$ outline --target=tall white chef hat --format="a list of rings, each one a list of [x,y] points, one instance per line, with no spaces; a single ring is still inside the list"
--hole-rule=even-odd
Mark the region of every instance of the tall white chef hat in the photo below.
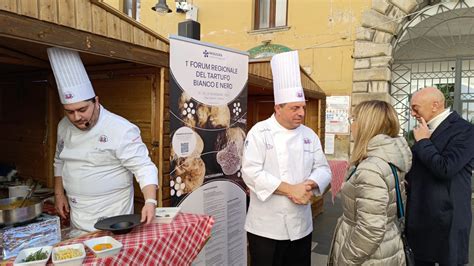
[[[55,77],[60,99],[62,104],[68,104],[75,103],[93,98],[95,95],[94,91],[78,52],[60,48],[55,47],[51,48],[48,48],[47,51],[51,66]]]
[[[301,102],[305,100],[303,89],[301,82],[299,62],[297,50],[274,55],[271,60],[271,66],[273,78],[273,85],[275,105],[292,102]]]

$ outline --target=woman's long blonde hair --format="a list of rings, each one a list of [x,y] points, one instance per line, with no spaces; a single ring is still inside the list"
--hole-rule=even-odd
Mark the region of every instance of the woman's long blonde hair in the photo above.
[[[351,165],[358,165],[361,161],[367,157],[367,149],[369,141],[375,136],[379,134],[384,134],[393,137],[397,137],[399,133],[400,127],[396,112],[390,104],[384,101],[377,100],[363,101],[354,108],[353,115],[357,124],[357,133],[354,140],[354,146],[351,158]]]

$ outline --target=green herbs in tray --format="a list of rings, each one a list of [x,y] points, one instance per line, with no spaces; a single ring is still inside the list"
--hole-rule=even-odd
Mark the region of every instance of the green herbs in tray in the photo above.
[[[43,260],[47,258],[49,254],[48,255],[48,251],[44,251],[41,249],[27,256],[23,261],[24,262],[28,262],[40,260]]]

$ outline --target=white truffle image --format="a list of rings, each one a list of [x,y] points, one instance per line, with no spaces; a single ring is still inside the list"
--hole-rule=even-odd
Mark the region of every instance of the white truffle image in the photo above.
[[[174,187],[176,193],[181,190],[181,193],[187,193],[191,192],[201,186],[204,180],[205,172],[205,164],[203,160],[199,157],[188,157],[186,158],[180,158],[177,160],[175,170],[173,174],[176,178],[175,179]],[[177,182],[180,178],[181,182]]]
[[[206,106],[202,105],[199,105],[198,109],[197,107],[197,125],[202,128],[205,128],[207,124],[210,114],[210,108]]]
[[[229,127],[230,123],[230,111],[227,105],[222,105],[220,106],[212,106],[210,111],[209,120],[210,125],[214,128],[225,128]]]

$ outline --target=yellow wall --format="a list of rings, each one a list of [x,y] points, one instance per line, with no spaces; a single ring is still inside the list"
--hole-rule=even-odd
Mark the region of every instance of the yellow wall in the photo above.
[[[371,0],[289,0],[288,17],[288,30],[266,33],[258,33],[252,32],[253,18],[253,4],[255,0],[188,0],[188,3],[192,3],[199,8],[198,19],[201,25],[201,40],[241,50],[246,50],[262,44],[263,41],[270,40],[274,44],[280,44],[290,48],[300,50],[300,63],[328,95],[350,95],[352,88],[352,71],[353,65],[352,54],[356,28],[360,25],[360,21],[363,10],[370,9]],[[167,4],[174,12],[162,16],[150,9],[159,1],[157,0],[141,0],[140,22],[165,37],[171,34],[177,34],[178,23],[185,20],[185,14],[175,12],[175,1],[167,0]],[[122,0],[104,0],[119,9]]]

